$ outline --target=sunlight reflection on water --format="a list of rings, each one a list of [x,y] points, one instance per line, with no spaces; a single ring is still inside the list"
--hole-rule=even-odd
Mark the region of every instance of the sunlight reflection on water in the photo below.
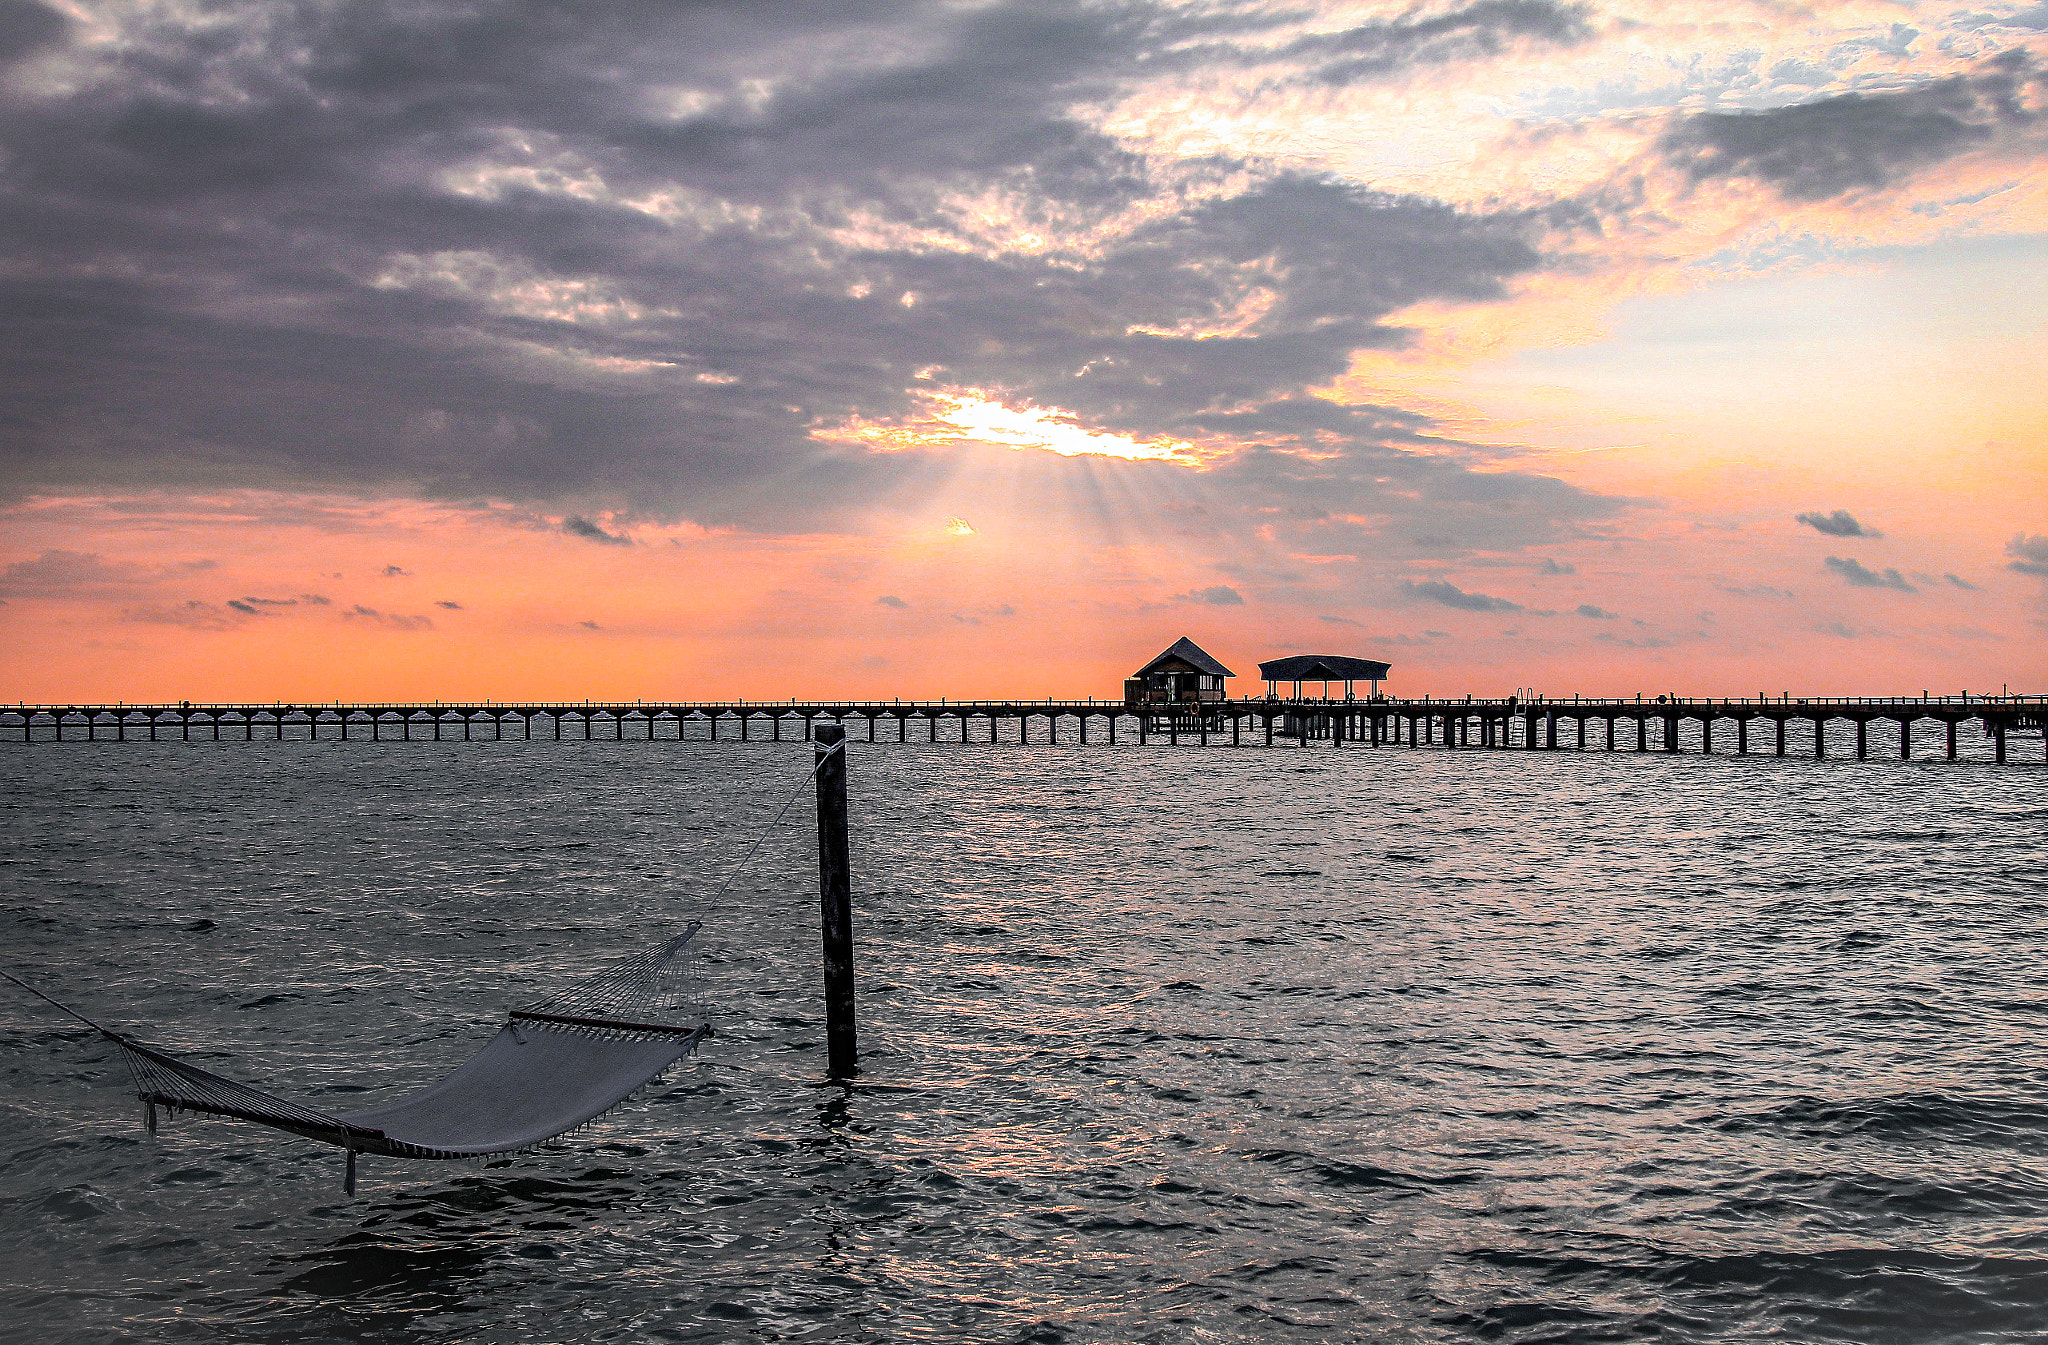
[[[182,1122],[147,1140],[114,1055],[29,1002],[5,999],[0,1244],[10,1319],[51,1340],[614,1340],[1451,1340],[2032,1339],[2048,1289],[2048,1073],[2039,1065],[2048,892],[2039,874],[2048,780],[2039,767],[1492,752],[852,745],[865,1082],[851,1091],[820,1086],[813,848],[802,806],[718,911],[696,907],[809,766],[804,745],[633,743],[66,744],[5,755],[6,964],[213,1068],[334,1105],[419,1082],[467,1054],[498,1011],[702,914],[717,1036],[700,1060],[578,1142],[492,1165],[365,1162],[362,1196],[344,1201],[336,1152],[238,1124]]]

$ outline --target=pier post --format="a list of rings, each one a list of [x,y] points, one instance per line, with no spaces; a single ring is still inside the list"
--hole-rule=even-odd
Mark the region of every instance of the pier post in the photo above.
[[[1902,717],[1898,721],[1900,729],[1900,759],[1903,761],[1911,759],[1912,752],[1911,733],[1912,720]]]
[[[1113,746],[1116,742],[1116,725],[1118,716],[1113,712],[1107,716],[1108,734],[1108,743]]]
[[[1679,744],[1678,715],[1674,712],[1664,716],[1664,750],[1668,753],[1675,753],[1679,751]]]
[[[1747,755],[1747,732],[1748,718],[1744,716],[1736,719],[1737,731],[1737,755]]]
[[[1714,721],[1712,716],[1702,718],[1702,754],[1711,754],[1713,750],[1713,733]]]
[[[825,1004],[827,1021],[828,1075],[835,1080],[849,1078],[857,1073],[856,1014],[847,811],[846,731],[842,725],[818,725],[813,732],[816,779],[816,795]]]
[[[1268,748],[1272,747],[1274,735],[1274,716],[1269,712],[1263,716],[1264,726],[1264,746]]]
[[[1867,722],[1866,718],[1859,716],[1854,720],[1856,737],[1856,754],[1858,760],[1867,760]]]
[[[1946,723],[1946,759],[1952,762],[1958,760],[1958,731],[1959,721],[1950,718]]]
[[[1636,749],[1639,753],[1648,751],[1647,736],[1647,718],[1639,712],[1635,718],[1637,729],[1637,742]]]
[[[1825,757],[1824,718],[1815,717],[1811,719],[1814,731],[1814,756],[1818,759]]]
[[[1787,717],[1781,716],[1775,720],[1775,756],[1782,758],[1787,754]]]
[[[2003,719],[1989,723],[1994,745],[1994,759],[1996,764],[2006,764],[2006,727]]]

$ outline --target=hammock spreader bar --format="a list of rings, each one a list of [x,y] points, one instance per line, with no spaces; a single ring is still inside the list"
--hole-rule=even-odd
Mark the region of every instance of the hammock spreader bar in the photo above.
[[[158,1108],[250,1121],[347,1150],[346,1189],[352,1194],[358,1152],[412,1159],[457,1159],[515,1152],[540,1145],[601,1118],[695,1049],[710,1033],[710,1025],[662,1023],[662,973],[702,925],[693,921],[681,934],[530,1008],[510,1012],[504,1025],[476,1054],[439,1080],[408,1096],[368,1109],[338,1114],[293,1101],[198,1067],[97,1023],[3,970],[2,976],[92,1028],[122,1051],[145,1109],[145,1126],[155,1133]]]

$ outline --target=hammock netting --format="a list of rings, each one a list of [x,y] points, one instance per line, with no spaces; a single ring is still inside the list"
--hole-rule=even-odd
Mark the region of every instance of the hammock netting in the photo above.
[[[689,985],[682,950],[701,926],[693,922],[678,936],[509,1016],[485,1047],[446,1076],[416,1093],[382,1105],[355,1111],[331,1113],[207,1071],[123,1035],[100,1029],[124,1054],[153,1131],[158,1108],[250,1120],[349,1150],[351,1190],[357,1152],[421,1159],[455,1159],[513,1152],[543,1144],[597,1120],[695,1049],[711,1029],[689,1002]]]

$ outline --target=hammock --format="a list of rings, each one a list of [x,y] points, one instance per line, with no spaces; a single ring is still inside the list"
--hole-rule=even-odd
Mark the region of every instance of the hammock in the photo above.
[[[159,1108],[248,1120],[347,1150],[346,1190],[353,1195],[358,1152],[413,1159],[469,1158],[529,1149],[596,1121],[691,1052],[711,1033],[708,1022],[686,1025],[657,1021],[678,1009],[671,964],[702,925],[693,921],[680,935],[531,1007],[510,1012],[504,1025],[474,1056],[438,1081],[397,1101],[357,1111],[329,1113],[204,1070],[94,1022],[10,974],[1,975],[90,1026],[122,1051],[145,1109],[145,1125],[154,1134]]]
[[[689,1025],[660,1021],[682,1009],[671,965],[702,924],[693,920],[680,934],[529,1008],[509,1012],[506,1023],[473,1057],[436,1082],[405,1098],[354,1112],[326,1112],[196,1067],[105,1027],[4,970],[0,975],[93,1029],[122,1050],[145,1110],[145,1126],[155,1134],[159,1108],[247,1120],[346,1149],[346,1191],[354,1194],[357,1153],[372,1153],[411,1159],[457,1159],[524,1151],[600,1119],[689,1053],[712,1033],[708,1021]],[[813,766],[712,896],[712,905],[727,892],[826,761],[846,747],[843,737],[817,753]]]

